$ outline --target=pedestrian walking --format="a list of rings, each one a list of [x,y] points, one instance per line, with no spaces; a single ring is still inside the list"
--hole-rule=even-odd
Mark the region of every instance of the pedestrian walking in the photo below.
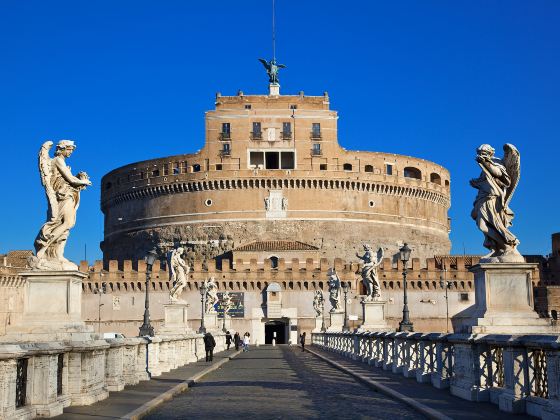
[[[241,343],[241,338],[238,332],[235,332],[233,340],[234,340],[235,350],[238,351]]]
[[[249,351],[250,337],[250,335],[247,331],[244,335],[243,340],[243,350],[244,352]]]
[[[204,336],[203,340],[204,342],[206,354],[206,362],[214,360],[213,359],[213,351],[216,345],[215,339],[214,339],[213,335],[209,332],[207,332]]]
[[[228,331],[227,330],[225,337],[227,349],[228,351],[230,348],[231,343],[232,341],[232,337],[230,332]]]
[[[303,332],[300,336],[300,341],[302,349],[302,352],[306,351],[304,349],[305,346],[306,332]]]

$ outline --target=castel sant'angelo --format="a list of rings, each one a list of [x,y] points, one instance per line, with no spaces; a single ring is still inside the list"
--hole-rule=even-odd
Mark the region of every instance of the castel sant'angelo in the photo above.
[[[101,245],[105,260],[138,260],[154,245],[164,249],[182,244],[188,249],[190,259],[230,259],[234,250],[259,250],[268,258],[284,257],[278,252],[316,250],[320,257],[352,260],[364,241],[383,247],[387,257],[395,255],[404,242],[408,242],[417,258],[421,259],[449,253],[450,174],[445,168],[435,163],[414,157],[370,151],[347,151],[338,143],[337,112],[330,108],[330,99],[326,91],[322,96],[280,95],[279,85],[271,84],[267,95],[246,95],[240,92],[235,96],[216,94],[215,109],[207,112],[205,118],[206,139],[204,148],[196,153],[165,157],[134,163],[115,169],[102,178],[101,208],[105,216],[105,235]]]

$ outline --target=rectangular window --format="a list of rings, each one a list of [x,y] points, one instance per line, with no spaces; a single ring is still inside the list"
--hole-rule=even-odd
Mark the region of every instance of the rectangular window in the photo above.
[[[178,162],[174,162],[173,165],[173,174],[176,175],[180,173],[180,163]]]
[[[245,109],[250,110],[252,108],[251,104],[245,104]]]
[[[249,163],[251,167],[259,168],[264,168],[264,152],[262,152],[254,151],[250,152],[250,159]]]
[[[291,124],[291,122],[283,122],[282,131],[282,135],[283,139],[287,140],[291,139],[292,135]]]
[[[230,123],[222,123],[222,131],[220,135],[220,136],[222,140],[228,140],[231,138]]]
[[[312,123],[312,136],[315,138],[320,138],[321,136],[321,128],[320,123]]]
[[[165,176],[169,175],[169,164],[164,164],[163,167],[163,175]]]
[[[325,171],[327,170],[327,164],[320,164],[320,170]]]
[[[229,155],[231,151],[231,147],[230,143],[224,143],[223,146],[222,150],[223,154],[227,154]]]
[[[216,169],[217,171],[221,171],[223,167],[222,164],[216,164]]]
[[[158,168],[157,168],[153,170],[152,171],[151,176],[154,177],[158,177],[160,176],[160,172]]]
[[[290,105],[290,109],[293,110],[297,109],[297,105]]]
[[[317,143],[314,143],[313,146],[312,150],[312,154],[316,156],[320,156],[322,154],[321,149],[321,145]]]
[[[389,175],[393,175],[393,165],[391,164],[386,164],[386,174]]]
[[[268,169],[280,169],[279,163],[279,152],[274,152],[270,151],[272,152],[265,152],[265,168]]]
[[[294,152],[281,152],[281,169],[295,169]]]
[[[260,135],[261,131],[261,123],[259,122],[253,122],[253,132],[254,134],[259,133]]]

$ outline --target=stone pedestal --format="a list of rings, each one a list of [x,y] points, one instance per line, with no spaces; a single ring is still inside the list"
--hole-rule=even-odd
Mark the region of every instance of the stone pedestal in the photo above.
[[[323,324],[323,320],[322,316],[320,316],[315,318],[315,326],[312,332],[321,332],[322,330]]]
[[[553,333],[548,321],[540,318],[534,310],[533,293],[531,278],[531,273],[537,265],[528,263],[480,263],[469,270],[475,274],[475,305],[462,313],[455,316],[453,321],[456,332],[473,333],[500,334]]]
[[[276,83],[270,83],[269,86],[269,95],[272,96],[279,96],[280,94],[280,85]]]
[[[218,323],[217,312],[210,312],[212,313],[207,313],[204,315],[204,319],[205,327],[208,331],[215,331],[221,329],[221,325]]]
[[[361,326],[357,330],[358,332],[367,331],[373,331],[388,332],[393,330],[388,325],[385,318],[387,301],[362,301],[363,317],[362,316],[363,321]]]
[[[183,335],[189,333],[190,329],[187,324],[188,318],[187,313],[188,303],[176,302],[174,303],[164,304],[164,322],[161,328],[159,329],[158,334],[165,335]]]
[[[330,316],[330,325],[327,330],[327,331],[331,332],[338,332],[342,331],[344,323],[344,313],[340,312],[336,312],[332,313],[331,311]]]
[[[19,317],[15,317],[13,324],[7,327],[5,336],[1,337],[0,341],[14,341],[18,342],[25,341],[42,342],[66,340],[83,341],[94,339],[93,328],[85,325],[81,318],[81,303],[82,281],[88,275],[78,271],[46,271],[38,270],[20,273],[26,282],[24,294],[24,307],[23,312]]]

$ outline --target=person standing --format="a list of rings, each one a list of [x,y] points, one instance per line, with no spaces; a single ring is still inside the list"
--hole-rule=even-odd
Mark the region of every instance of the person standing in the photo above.
[[[228,331],[227,330],[225,337],[226,342],[227,350],[229,350],[231,345],[232,339],[231,333]]]
[[[241,343],[241,338],[238,332],[235,332],[233,340],[234,340],[235,350],[238,351]]]
[[[249,351],[250,335],[247,331],[244,335],[243,340],[243,350],[244,352]]]
[[[303,332],[300,336],[300,341],[302,349],[302,352],[306,351],[305,350],[304,348],[305,346],[306,332]]]
[[[215,348],[216,344],[215,340],[211,333],[207,332],[203,338],[205,347],[206,355],[206,362],[211,361],[213,361],[213,349]]]

